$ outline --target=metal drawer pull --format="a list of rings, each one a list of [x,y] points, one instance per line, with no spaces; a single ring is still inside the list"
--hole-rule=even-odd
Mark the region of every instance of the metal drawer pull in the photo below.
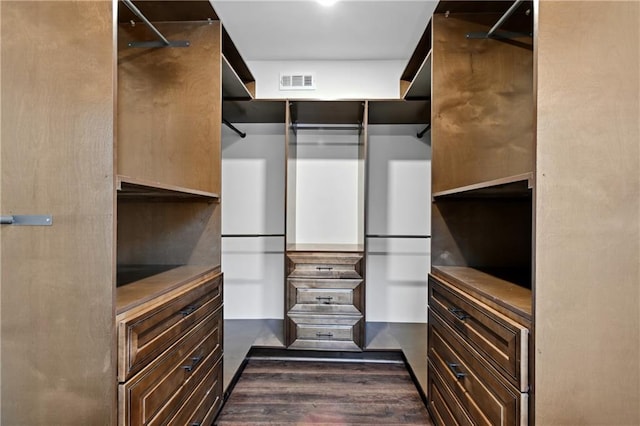
[[[184,316],[187,316],[191,314],[197,310],[197,306],[193,305],[190,305],[188,306],[179,312]]]
[[[333,337],[333,333],[326,333],[316,332],[316,336],[319,337],[324,337],[331,338]]]
[[[198,364],[201,361],[202,357],[198,356],[196,357],[192,357],[191,359],[192,363],[191,365],[187,365],[180,367],[182,368],[187,372],[191,372]]]
[[[333,297],[329,296],[318,296],[317,295],[316,300],[321,301],[327,301],[324,303],[330,303],[328,302],[332,301]]]
[[[447,364],[449,368],[456,377],[459,380],[465,377],[467,374],[462,372],[458,370],[458,367],[460,367],[460,365],[456,363],[451,363],[447,362]]]
[[[451,313],[459,320],[464,321],[470,317],[466,312],[461,309],[451,307],[447,310]]]
[[[317,265],[316,270],[321,271],[332,271],[333,269],[333,267],[324,267],[318,266]]]

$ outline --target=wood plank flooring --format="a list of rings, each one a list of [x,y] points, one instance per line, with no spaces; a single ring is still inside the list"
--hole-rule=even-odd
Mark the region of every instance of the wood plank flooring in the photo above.
[[[313,361],[254,360],[250,359],[215,423],[220,426],[259,425],[355,425],[359,424],[410,425],[432,425],[428,413],[404,364],[356,363]]]

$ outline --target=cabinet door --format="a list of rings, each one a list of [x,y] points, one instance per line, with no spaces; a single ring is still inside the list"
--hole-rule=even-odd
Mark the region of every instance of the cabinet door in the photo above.
[[[69,425],[111,424],[115,413],[114,290],[114,210],[113,121],[114,95],[112,1],[91,1],[35,2],[3,1],[1,8],[1,94],[2,128],[0,154],[0,214],[5,215],[52,215],[52,226],[0,225],[1,305],[2,424]]]

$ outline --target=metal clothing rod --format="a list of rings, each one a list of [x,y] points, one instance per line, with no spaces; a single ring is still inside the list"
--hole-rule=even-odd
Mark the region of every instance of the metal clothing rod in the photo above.
[[[375,234],[370,234],[365,237],[370,238],[388,238],[407,239],[429,239],[432,237],[429,235],[395,235]]]
[[[295,130],[300,129],[316,129],[339,130],[361,130],[363,126],[359,123],[349,124],[312,124],[298,123],[294,123],[290,126]]]
[[[428,124],[423,130],[417,133],[417,138],[422,138],[426,132],[430,129],[430,124]]]
[[[132,2],[131,0],[122,0],[125,5],[152,30],[165,46],[169,46],[171,43],[164,36],[142,13]]]
[[[245,138],[247,134],[243,132],[242,132],[238,129],[232,124],[230,122],[223,118],[222,120],[223,124],[224,124],[236,133],[242,138]]]
[[[283,234],[222,234],[221,237],[224,238],[249,238],[268,237],[285,237],[285,235]]]
[[[520,5],[523,1],[524,0],[516,0],[514,3],[504,14],[488,32],[487,34],[487,38],[491,37],[497,29],[501,27],[504,23],[515,11]]]

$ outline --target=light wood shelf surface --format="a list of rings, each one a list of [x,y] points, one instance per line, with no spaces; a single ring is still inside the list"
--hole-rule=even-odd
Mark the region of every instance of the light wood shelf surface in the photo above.
[[[514,196],[528,194],[533,185],[533,173],[524,173],[520,174],[477,183],[434,193],[433,196],[435,198],[451,196],[476,196],[480,197],[491,196]]]
[[[192,282],[208,274],[215,274],[219,269],[219,267],[206,265],[195,265],[177,266],[167,270],[172,265],[123,265],[118,266],[120,278],[124,282],[128,281],[128,277],[136,275],[141,276],[147,273],[151,275],[121,286],[116,289],[116,315],[136,307],[157,297],[179,288],[187,283]]]
[[[522,281],[518,278],[512,282],[471,267],[455,266],[432,266],[432,272],[434,276],[444,279],[455,284],[464,290],[471,293],[478,298],[507,316],[513,318],[513,314],[528,322],[532,322],[532,293],[530,289],[517,284],[515,281]]]
[[[364,245],[360,244],[313,244],[287,244],[286,249],[288,251],[311,252],[364,252]]]
[[[158,182],[149,181],[122,175],[118,175],[116,179],[116,186],[119,198],[162,198],[171,199],[194,198],[210,199],[212,201],[217,201],[219,198],[219,194],[171,185]]]

